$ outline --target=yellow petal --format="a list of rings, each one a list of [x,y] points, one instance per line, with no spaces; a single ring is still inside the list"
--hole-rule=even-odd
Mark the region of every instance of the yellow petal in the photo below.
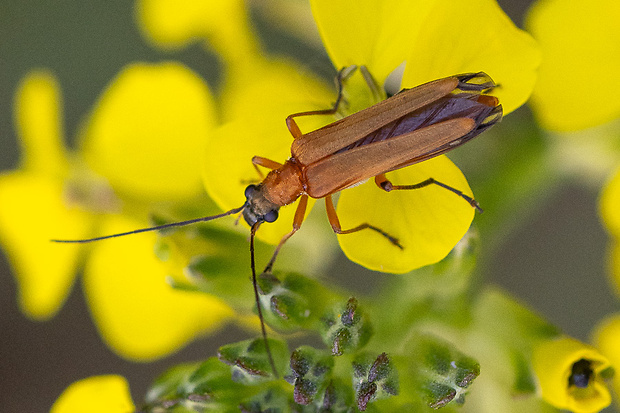
[[[620,297],[620,242],[614,239],[611,243],[608,254],[609,254],[609,275],[611,284],[616,294],[616,295]]]
[[[608,406],[611,402],[611,396],[599,373],[610,366],[609,361],[594,348],[569,337],[562,337],[558,339],[544,341],[535,348],[533,358],[533,366],[539,381],[543,399],[557,408],[566,409],[578,413],[597,412]],[[587,387],[583,388],[570,384],[569,379],[572,373],[573,365],[581,360],[589,361],[592,368],[591,376],[588,380]]]
[[[613,238],[609,251],[609,264],[610,280],[615,290],[616,294],[620,295],[620,242],[618,242],[620,239],[620,169],[618,169],[604,187],[600,197],[599,203],[600,215],[605,226]]]
[[[604,187],[599,201],[601,217],[608,231],[616,237],[620,237],[620,169],[618,169],[611,177]]]
[[[208,1],[198,0],[139,0],[136,6],[136,15],[140,28],[146,37],[160,47],[173,49],[182,47],[194,40],[208,40],[225,59],[236,61],[244,55],[253,54],[257,48],[256,41],[249,25],[245,3],[243,0],[212,0]]]
[[[539,47],[529,34],[517,28],[494,0],[478,0],[463,2],[444,0],[436,2],[431,14],[427,19],[407,58],[407,64],[403,78],[403,86],[410,87],[435,79],[459,73],[484,71],[500,86],[493,91],[493,95],[498,97],[503,107],[504,114],[508,114],[523,104],[529,97],[536,81],[537,71],[541,58]]]
[[[524,103],[531,93],[535,79],[535,70],[540,60],[539,50],[530,36],[516,27],[503,12],[494,0],[477,0],[465,2],[456,2],[449,0],[419,1],[393,0],[379,2],[371,0],[334,2],[323,0],[312,0],[313,12],[327,50],[337,69],[350,64],[367,65],[374,77],[382,83],[389,73],[402,63],[407,62],[402,87],[412,87],[431,80],[459,73],[485,71],[501,86],[495,93],[504,107],[504,113],[508,113]]]
[[[346,66],[365,64],[376,79],[383,81],[387,75],[406,59],[409,51],[419,35],[424,23],[428,19],[435,18],[431,14],[435,1],[387,0],[389,1],[359,0],[332,1],[324,0],[311,0],[312,11],[326,49],[335,67],[339,69]]]
[[[48,177],[20,172],[0,176],[0,239],[12,265],[18,282],[20,307],[28,316],[39,319],[49,318],[54,315],[66,298],[75,275],[82,248],[77,245],[58,244],[50,242],[51,239],[73,239],[86,238],[92,230],[92,218],[88,213],[77,208],[68,208],[63,198],[63,187],[61,183]]]
[[[52,74],[46,71],[32,71],[21,81],[15,96],[15,123],[23,149],[22,160],[23,167],[32,172],[56,175],[62,174],[67,167],[67,160],[63,140],[63,129],[61,117],[61,98],[60,89],[57,81]]]
[[[226,86],[226,91],[222,97],[223,115],[226,120],[248,119],[254,122],[263,121],[281,129],[282,140],[286,142],[288,150],[293,139],[286,128],[285,117],[293,113],[312,110],[328,109],[332,106],[337,96],[336,90],[333,84],[327,84],[291,61],[280,59],[268,60],[264,59],[254,63],[252,77],[244,76],[236,76],[230,80]],[[333,116],[308,116],[297,118],[303,133],[333,121]]]
[[[527,27],[540,44],[544,55],[544,60],[539,71],[539,79],[532,98],[532,103],[536,114],[544,127],[554,130],[565,131],[583,129],[607,122],[620,116],[620,97],[617,92],[620,87],[620,23],[620,3],[614,0],[601,0],[593,2],[584,2],[577,0],[539,0],[530,11],[527,21]]]
[[[50,413],[80,413],[84,412],[95,413],[130,413],[134,411],[135,407],[131,399],[128,382],[122,377],[115,375],[107,375],[105,376],[94,376],[76,382],[70,385],[60,396],[51,408]]]
[[[156,258],[153,251],[155,234],[141,234],[99,242],[94,245],[84,270],[84,287],[93,316],[102,336],[111,348],[124,357],[141,361],[147,361],[172,353],[199,335],[217,328],[233,315],[232,310],[215,297],[204,294],[175,290],[166,283],[167,272],[163,263]],[[102,229],[102,233],[118,233],[145,226],[145,224],[116,216],[108,219]]]
[[[251,161],[253,156],[265,157],[283,164],[290,155],[290,148],[293,138],[286,127],[285,118],[292,113],[303,111],[328,108],[335,96],[327,91],[324,85],[311,77],[302,75],[291,66],[285,63],[274,63],[265,66],[265,71],[251,82],[240,79],[229,89],[223,105],[226,116],[236,120],[223,126],[210,135],[203,170],[205,188],[210,196],[222,209],[227,210],[240,206],[245,202],[244,189],[250,183],[258,183],[261,179]],[[271,243],[277,243],[283,235],[291,230],[295,206],[291,205],[280,210],[280,218],[274,224],[264,224],[258,232],[258,238]],[[334,119],[326,116],[307,116],[298,121],[304,133]],[[269,172],[266,168],[260,168],[264,175]]]
[[[215,125],[214,104],[207,86],[201,78],[189,69],[177,63],[133,64],[124,69],[101,96],[82,135],[84,156],[89,165],[94,171],[107,178],[116,192],[154,199],[182,199],[200,194],[202,185],[200,174],[201,162],[207,136]]]
[[[594,335],[596,347],[600,350],[602,354],[608,358],[616,373],[613,378],[614,388],[616,395],[620,395],[620,314],[614,314],[601,321],[597,327],[596,327]]]
[[[436,185],[432,185],[421,189],[386,192],[375,186],[374,179],[364,184],[343,191],[338,201],[337,210],[344,230],[366,223],[377,227],[398,239],[404,249],[400,249],[389,242],[386,238],[374,231],[367,229],[351,234],[339,235],[338,239],[342,249],[349,259],[373,270],[395,273],[404,273],[420,267],[438,262],[446,256],[467,231],[473,219],[474,210],[469,203],[451,192]],[[396,185],[406,185],[419,183],[431,177],[472,196],[471,190],[460,170],[444,155],[386,175]]]

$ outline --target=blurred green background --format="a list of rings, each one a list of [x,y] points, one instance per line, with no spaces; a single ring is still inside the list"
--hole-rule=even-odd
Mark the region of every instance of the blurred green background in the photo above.
[[[197,44],[179,52],[165,53],[151,48],[142,38],[134,22],[132,1],[59,1],[0,0],[0,170],[10,170],[18,165],[18,146],[12,119],[12,102],[17,82],[33,68],[49,68],[59,78],[64,100],[64,118],[66,134],[71,140],[79,123],[106,85],[126,63],[139,60],[152,62],[169,59],[180,60],[201,75],[217,89],[217,58]],[[494,258],[484,261],[484,270],[490,281],[502,285],[515,296],[575,337],[586,341],[592,327],[602,316],[617,309],[619,305],[606,284],[605,263],[606,237],[597,217],[597,188],[568,182],[537,206],[493,247]],[[78,282],[67,302],[56,317],[48,322],[31,322],[18,311],[15,296],[15,284],[4,256],[0,252],[0,410],[8,412],[45,412],[70,382],[92,375],[114,373],[123,375],[129,380],[135,401],[139,403],[149,383],[168,366],[184,361],[202,359],[214,354],[219,345],[242,338],[247,334],[233,328],[192,344],[172,357],[149,364],[132,363],[118,358],[103,345],[90,318]],[[323,51],[312,47],[281,31],[257,8],[252,17],[268,41],[268,49],[285,53],[296,53],[301,63],[327,77],[335,73]],[[349,262],[340,255],[331,273],[348,274],[367,289],[375,288],[382,278]],[[518,25],[522,27],[523,15],[530,2],[504,0],[499,2]],[[529,118],[528,108],[522,108],[498,126],[510,130],[512,119]],[[476,155],[475,142],[471,149],[463,148],[456,158]],[[475,193],[476,179],[469,179]],[[463,171],[469,177],[466,162]],[[485,220],[484,213],[475,220]],[[346,278],[336,282],[346,283]]]

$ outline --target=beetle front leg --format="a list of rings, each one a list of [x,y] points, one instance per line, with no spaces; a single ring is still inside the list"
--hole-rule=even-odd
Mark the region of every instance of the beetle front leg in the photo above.
[[[326,205],[326,209],[329,221],[332,227],[333,231],[337,234],[348,234],[360,231],[364,229],[370,229],[380,234],[386,238],[393,244],[402,250],[404,247],[399,243],[398,239],[392,236],[379,228],[366,223],[361,224],[353,228],[346,230],[342,230],[333,202],[331,195],[325,196]]]
[[[290,232],[283,236],[276,248],[270,260],[265,268],[263,272],[266,273],[271,272],[277,256],[280,250],[284,244],[301,226],[305,217],[305,212],[307,208],[308,199],[308,195],[302,195],[296,210],[293,222],[293,228]]]
[[[380,174],[375,177],[375,182],[377,186],[387,192],[394,190],[410,190],[423,188],[433,184],[448,190],[467,201],[472,207],[476,208],[480,212],[484,212],[476,200],[457,189],[434,179],[435,178],[429,178],[419,183],[411,185],[393,185],[391,181],[388,180],[385,174]]]
[[[271,170],[280,168],[283,165],[280,163],[263,157],[257,156],[252,157],[252,163],[262,181],[265,177],[262,171],[257,166],[262,166],[266,168]]]

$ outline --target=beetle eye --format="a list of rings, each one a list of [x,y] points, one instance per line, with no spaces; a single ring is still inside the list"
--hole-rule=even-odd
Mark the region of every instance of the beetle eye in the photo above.
[[[276,210],[271,210],[263,216],[263,218],[266,222],[270,223],[276,221],[278,217],[278,211]]]
[[[247,199],[251,198],[256,191],[257,189],[256,185],[253,185],[253,184],[246,187],[244,194],[246,198]]]

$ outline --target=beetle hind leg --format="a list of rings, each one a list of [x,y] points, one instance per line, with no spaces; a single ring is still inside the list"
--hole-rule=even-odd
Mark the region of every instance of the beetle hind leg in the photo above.
[[[465,194],[461,191],[453,187],[436,180],[432,177],[416,184],[408,185],[393,185],[391,181],[388,180],[385,174],[375,176],[375,182],[377,186],[387,192],[394,190],[410,190],[423,188],[432,185],[436,185],[449,191],[457,195],[466,201],[477,210],[482,213],[483,210],[478,202],[473,198]]]
[[[307,208],[308,199],[308,195],[303,195],[300,200],[295,213],[292,230],[288,233],[284,235],[275,249],[270,260],[263,271],[263,273],[271,273],[276,259],[282,247],[289,238],[300,228],[303,221],[305,217],[305,212]]]
[[[402,250],[404,249],[397,238],[392,236],[379,228],[371,225],[367,223],[362,224],[348,230],[336,229],[333,230],[338,234],[348,234],[352,233],[357,232],[364,229],[369,229],[373,230],[383,236],[387,239],[394,245]]]
[[[325,197],[326,203],[326,207],[328,218],[333,230],[337,234],[348,234],[360,231],[364,229],[370,229],[378,233],[383,236],[387,239],[394,245],[402,250],[404,249],[397,238],[391,235],[377,227],[366,223],[361,224],[353,228],[346,230],[342,230],[340,224],[333,202],[331,195]]]

